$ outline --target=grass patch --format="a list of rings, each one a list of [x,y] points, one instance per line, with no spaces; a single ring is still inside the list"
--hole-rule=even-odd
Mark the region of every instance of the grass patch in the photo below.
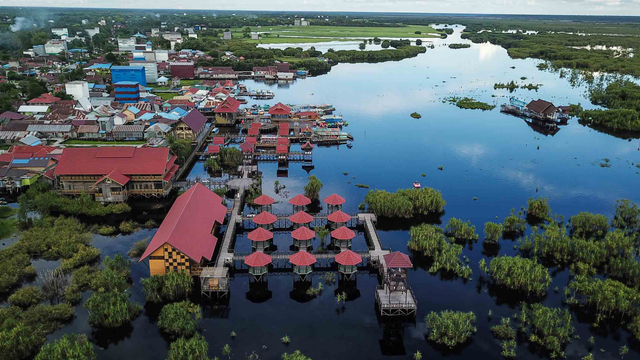
[[[175,98],[173,97],[180,95],[177,93],[155,93],[153,94],[159,97],[164,101],[165,101]]]
[[[420,119],[421,117],[421,115],[419,113],[415,112],[414,112],[410,114],[411,117],[416,119]]]
[[[497,106],[488,104],[483,102],[477,101],[471,98],[466,97],[462,98],[456,97],[445,98],[444,102],[448,102],[455,105],[459,108],[464,109],[479,109],[484,111],[493,109]]]
[[[364,188],[368,189],[369,187],[369,185],[363,184],[359,184],[359,183],[354,185],[359,188]]]

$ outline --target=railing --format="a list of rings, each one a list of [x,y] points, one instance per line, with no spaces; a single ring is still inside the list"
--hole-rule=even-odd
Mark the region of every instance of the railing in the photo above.
[[[66,194],[80,194],[84,193],[91,194],[96,193],[96,190],[78,190],[72,189],[74,190],[65,189],[63,189],[62,188],[61,193]]]

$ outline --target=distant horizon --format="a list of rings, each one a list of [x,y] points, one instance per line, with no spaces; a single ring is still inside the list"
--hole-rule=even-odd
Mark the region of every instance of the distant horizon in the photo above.
[[[485,1],[467,0],[460,4],[452,4],[437,2],[429,0],[377,0],[367,3],[363,0],[349,0],[345,1],[329,0],[321,1],[333,9],[294,9],[286,7],[287,3],[293,2],[292,6],[300,6],[299,2],[291,0],[280,0],[278,4],[272,4],[273,7],[285,7],[285,9],[265,8],[254,4],[252,0],[244,3],[257,8],[206,8],[184,7],[145,7],[127,6],[128,1],[116,0],[112,2],[120,5],[107,7],[101,2],[96,6],[91,6],[90,2],[98,2],[94,0],[84,0],[83,7],[72,4],[64,5],[59,4],[68,1],[78,2],[71,0],[61,0],[51,4],[45,4],[36,6],[31,4],[2,5],[0,8],[61,9],[117,10],[164,11],[186,11],[190,12],[205,11],[244,12],[324,13],[399,14],[447,15],[458,16],[544,16],[549,17],[580,16],[595,17],[599,16],[612,17],[640,17],[640,1],[636,0],[564,0],[560,1],[546,0],[526,0],[524,6],[538,9],[552,7],[561,8],[568,6],[572,8],[580,7],[583,13],[559,13],[549,14],[523,11],[523,5],[518,6],[513,3],[519,0],[493,0]],[[416,8],[415,3],[430,6],[435,10],[435,6],[440,11],[418,11],[406,9],[396,10],[381,8],[381,6],[393,5],[393,8],[397,9],[403,2],[412,8]],[[476,7],[481,6],[488,10],[496,8],[514,7],[522,10],[509,12],[488,11],[484,12],[469,12],[466,8],[470,6]],[[366,6],[371,9],[364,11],[337,7],[348,3]],[[167,0],[158,0],[154,3],[163,3]],[[462,8],[459,10],[450,9],[456,7]],[[333,6],[328,4],[336,2]],[[585,3],[592,6],[586,7]],[[309,4],[311,8],[314,4]],[[240,4],[232,4],[236,6]]]

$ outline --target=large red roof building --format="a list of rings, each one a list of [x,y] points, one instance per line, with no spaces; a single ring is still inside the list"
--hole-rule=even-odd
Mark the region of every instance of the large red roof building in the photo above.
[[[211,261],[216,248],[218,239],[214,236],[217,226],[223,224],[226,214],[226,208],[222,203],[222,198],[197,182],[194,186],[178,197],[139,261],[149,258],[150,275],[164,275],[170,271],[183,271],[191,275],[199,275],[202,267],[206,261]]]
[[[94,194],[97,201],[106,202],[123,202],[131,195],[137,196],[156,197],[169,195],[178,165],[175,164],[177,157],[169,152],[168,148],[105,147],[98,148],[68,148],[64,150],[55,169],[54,175],[60,185],[60,189],[63,194],[75,195],[83,193]]]

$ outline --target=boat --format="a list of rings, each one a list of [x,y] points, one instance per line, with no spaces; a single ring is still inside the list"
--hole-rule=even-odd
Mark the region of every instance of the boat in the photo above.
[[[215,127],[214,127],[212,131],[213,134],[217,134],[219,132],[219,128]]]
[[[414,188],[419,189],[421,188],[421,184],[420,183],[416,181],[417,182],[413,182],[413,186]]]
[[[236,100],[242,104],[246,104],[247,102],[247,100],[246,99],[241,97],[237,97]]]

